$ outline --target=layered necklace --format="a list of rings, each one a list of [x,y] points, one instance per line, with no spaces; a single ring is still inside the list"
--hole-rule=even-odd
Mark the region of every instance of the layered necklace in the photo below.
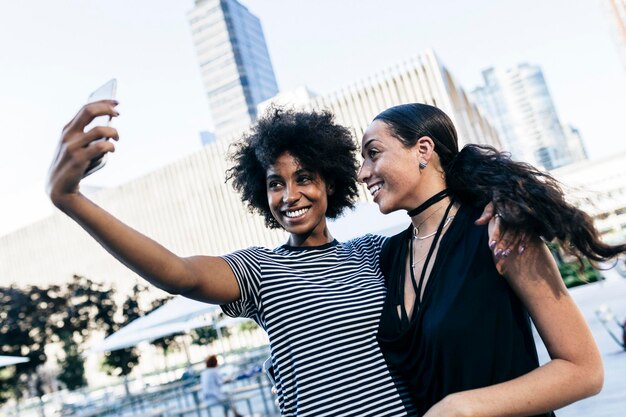
[[[419,229],[424,223],[424,222],[437,213],[445,206],[440,207],[423,220],[419,225],[413,227],[413,233],[409,241],[409,262],[411,266],[410,271],[411,280],[416,297],[416,306],[418,310],[421,305],[421,294],[425,276],[428,265],[443,231],[452,221],[454,217],[450,212],[454,204],[454,200],[452,198],[449,204],[448,204],[443,217],[436,231],[423,236],[419,236]],[[445,189],[436,194],[415,209],[408,211],[408,215],[412,217],[424,211],[445,198],[449,196],[449,191]],[[434,238],[425,257],[416,261],[414,259],[414,241],[427,239],[434,236]],[[414,269],[416,265],[425,259],[418,283],[416,282]]]

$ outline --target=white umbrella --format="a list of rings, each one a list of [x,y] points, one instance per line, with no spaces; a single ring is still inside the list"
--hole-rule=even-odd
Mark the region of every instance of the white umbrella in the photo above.
[[[16,356],[0,356],[0,367],[10,366],[15,364],[29,362],[29,358],[22,357]]]
[[[204,314],[211,313],[219,309],[219,305],[210,304],[194,300],[181,296],[177,296],[149,314],[133,321],[109,337],[110,338],[118,334],[134,333],[139,330],[171,323],[188,321]]]
[[[186,332],[196,328],[208,326],[213,323],[212,317],[206,315],[189,320],[170,322],[163,324],[141,328],[137,328],[133,331],[125,331],[130,325],[111,335],[100,342],[92,346],[85,354],[86,355],[94,353],[112,351],[129,347],[134,346],[143,341],[151,341],[161,337],[181,332]]]

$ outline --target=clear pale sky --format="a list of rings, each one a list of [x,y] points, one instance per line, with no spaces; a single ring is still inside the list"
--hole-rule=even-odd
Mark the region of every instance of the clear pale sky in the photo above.
[[[123,183],[201,148],[198,132],[212,128],[186,15],[193,5],[193,0],[45,0],[11,1],[0,1],[0,196],[0,235],[52,212],[44,193],[45,177],[62,127],[76,112],[91,91],[110,78],[117,77],[120,118],[115,122],[122,138],[106,167],[88,179],[87,184],[109,186]],[[541,65],[561,119],[579,128],[593,159],[626,150],[623,116],[626,105],[626,73],[610,36],[609,19],[603,11],[602,0],[442,0],[438,1],[410,0],[241,0],[262,22],[280,89],[287,90],[304,84],[317,93],[326,93],[387,67],[428,48],[433,48],[467,92],[481,83],[481,71],[490,66],[508,67],[524,62]]]

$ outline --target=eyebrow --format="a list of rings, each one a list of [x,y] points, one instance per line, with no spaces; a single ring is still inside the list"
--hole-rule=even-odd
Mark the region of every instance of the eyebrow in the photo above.
[[[294,174],[295,175],[307,174],[314,175],[318,176],[317,175],[314,171],[306,168],[301,168],[297,170],[296,170]],[[282,179],[283,177],[277,174],[270,174],[266,176],[266,180]]]
[[[361,155],[362,156],[364,156],[364,153],[363,153],[365,150],[372,142],[377,140],[377,138],[375,137],[370,139],[362,146]]]

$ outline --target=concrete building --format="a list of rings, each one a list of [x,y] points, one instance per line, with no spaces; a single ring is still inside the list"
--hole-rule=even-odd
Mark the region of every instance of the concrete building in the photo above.
[[[192,35],[198,58],[202,77],[215,129],[215,134],[219,138],[229,134],[245,130],[256,117],[256,107],[258,103],[278,93],[277,85],[262,29],[259,19],[236,0],[196,0],[194,8],[188,14]]]
[[[611,243],[626,243],[626,151],[611,156],[600,159],[583,161],[551,171],[552,175],[566,186],[565,192],[576,206],[587,212],[594,218],[596,226],[602,235],[604,240]]]
[[[496,131],[480,113],[465,91],[458,85],[451,74],[431,49],[423,53],[399,63],[329,94],[317,96],[305,88],[282,93],[260,104],[258,110],[260,114],[272,104],[285,105],[306,109],[329,109],[335,114],[338,122],[354,129],[355,137],[359,140],[372,119],[381,111],[392,106],[405,103],[420,102],[438,107],[448,114],[457,128],[461,146],[467,143],[489,144],[499,148],[501,144]]]
[[[524,161],[549,170],[565,165],[571,161],[565,136],[540,66],[525,64],[521,64],[513,68],[507,69],[490,68],[483,71],[484,85],[475,89],[472,93],[473,99],[497,129],[503,144],[503,149],[511,152],[513,159]]]

